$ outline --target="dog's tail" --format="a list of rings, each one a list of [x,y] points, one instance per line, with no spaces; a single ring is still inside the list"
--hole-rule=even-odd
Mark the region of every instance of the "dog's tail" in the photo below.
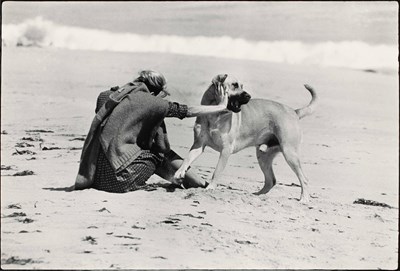
[[[314,89],[310,86],[306,84],[304,86],[311,94],[312,98],[309,104],[305,107],[298,109],[295,110],[299,118],[300,119],[306,116],[310,115],[314,112],[318,98],[318,97]]]

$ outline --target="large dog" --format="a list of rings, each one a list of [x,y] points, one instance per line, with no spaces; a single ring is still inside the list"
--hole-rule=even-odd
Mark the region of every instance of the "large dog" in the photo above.
[[[194,128],[194,142],[187,157],[173,177],[177,180],[182,179],[190,166],[199,155],[204,151],[205,147],[209,146],[220,153],[218,163],[207,189],[213,189],[227,163],[229,156],[249,146],[256,146],[257,158],[265,177],[264,187],[257,194],[263,194],[268,192],[276,183],[272,166],[272,162],[277,153],[282,152],[287,162],[299,179],[301,187],[300,201],[305,202],[309,200],[307,185],[308,181],[302,170],[299,155],[299,149],[301,141],[301,133],[299,120],[313,112],[317,101],[317,96],[313,88],[307,85],[304,87],[311,93],[312,99],[308,106],[295,110],[285,105],[270,100],[258,99],[250,99],[250,95],[243,90],[243,85],[234,78],[225,74],[221,74],[214,77],[210,86],[204,94],[201,101],[201,105],[214,105],[222,103],[224,94],[229,96],[228,107],[232,112],[197,117]]]

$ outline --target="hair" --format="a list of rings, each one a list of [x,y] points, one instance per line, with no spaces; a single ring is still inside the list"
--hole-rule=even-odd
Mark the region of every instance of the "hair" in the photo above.
[[[160,73],[156,71],[150,70],[143,70],[139,72],[138,78],[134,80],[137,81],[144,83],[148,88],[150,92],[154,92],[155,95],[158,95],[161,91],[165,91],[167,93],[166,89],[167,85],[167,82],[164,76]]]

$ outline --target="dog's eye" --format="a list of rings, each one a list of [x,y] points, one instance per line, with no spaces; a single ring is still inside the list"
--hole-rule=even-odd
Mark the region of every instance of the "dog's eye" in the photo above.
[[[232,83],[232,85],[234,88],[238,88],[239,87],[238,83],[234,82],[236,83]]]

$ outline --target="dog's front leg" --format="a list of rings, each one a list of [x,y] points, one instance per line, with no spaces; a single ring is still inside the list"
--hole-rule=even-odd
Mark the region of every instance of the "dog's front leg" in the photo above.
[[[179,169],[178,169],[174,175],[174,179],[179,180],[180,180],[184,178],[187,171],[192,163],[202,154],[204,150],[204,146],[201,146],[197,148],[196,148],[194,144],[191,149],[187,158],[185,158],[182,164]]]
[[[190,150],[188,155],[184,160],[182,164],[179,169],[175,172],[174,177],[175,181],[181,180],[184,178],[186,173],[190,166],[204,151],[206,144],[206,135],[205,135],[203,130],[202,129],[201,124],[196,124],[194,128],[194,142]]]
[[[217,187],[217,183],[221,175],[227,164],[230,153],[229,149],[226,148],[221,151],[217,165],[211,180],[209,184],[206,189],[214,189]]]

